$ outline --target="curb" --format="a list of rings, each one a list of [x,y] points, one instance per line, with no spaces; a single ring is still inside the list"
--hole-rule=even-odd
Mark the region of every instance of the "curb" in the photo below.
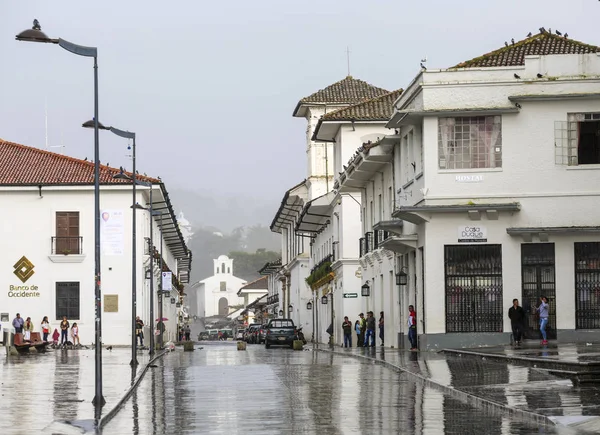
[[[405,368],[396,365],[390,362],[380,360],[367,356],[352,354],[347,354],[326,349],[313,348],[314,351],[330,353],[336,355],[356,358],[371,361],[376,364],[390,367],[401,372],[406,373],[416,378],[426,386],[438,390],[472,406],[479,407],[487,410],[498,411],[526,422],[530,422],[547,427],[556,427],[556,423],[547,416],[529,411],[522,410],[471,394],[437,382],[419,374],[410,371]]]
[[[166,354],[171,352],[167,349],[160,352],[153,357],[140,372],[131,386],[125,394],[113,408],[105,415],[98,421],[97,429],[100,430],[116,415],[129,399],[133,393],[140,383],[152,363],[162,357]]]
[[[585,369],[594,368],[600,368],[600,362],[572,361],[563,361],[540,358],[492,353],[488,353],[479,351],[456,349],[443,349],[442,352],[449,354],[458,355],[462,354],[470,356],[500,360],[506,362],[518,363],[531,365],[536,364],[540,364],[546,366],[546,368],[552,368],[560,370],[583,368]]]

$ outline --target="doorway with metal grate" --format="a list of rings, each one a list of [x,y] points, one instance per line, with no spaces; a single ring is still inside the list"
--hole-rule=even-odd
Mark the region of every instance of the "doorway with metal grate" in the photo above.
[[[555,299],[556,295],[555,274],[555,247],[553,243],[521,244],[522,282],[522,299],[521,303],[527,314],[526,317],[524,336],[529,339],[541,339],[541,334],[539,328],[539,317],[536,312],[535,307],[539,306],[541,296],[547,296],[549,305],[549,315],[547,333],[549,339],[556,339],[556,308]]]

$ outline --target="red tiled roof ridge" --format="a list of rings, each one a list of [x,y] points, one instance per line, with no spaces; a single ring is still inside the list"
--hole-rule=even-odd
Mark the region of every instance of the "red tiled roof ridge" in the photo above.
[[[342,119],[337,116],[344,112],[350,112],[354,110],[352,109],[360,108],[379,101],[389,97],[395,94],[399,95],[403,92],[403,88],[401,88],[396,90],[387,92],[387,93],[382,95],[370,98],[355,104],[337,109],[322,116],[322,120],[328,120],[333,118],[337,120]]]
[[[309,103],[313,102],[318,103],[322,103],[326,102],[317,98],[312,97],[322,97],[325,92],[329,89],[331,89],[346,83],[350,84],[354,83],[362,85],[374,92],[384,93],[388,93],[390,92],[382,88],[377,87],[363,80],[357,79],[350,75],[349,75],[344,78],[336,82],[314,92],[310,95],[301,99],[300,98],[300,103]],[[341,101],[327,101],[333,104],[337,103],[339,104],[348,103],[354,101]],[[369,99],[372,97],[365,97]]]
[[[263,276],[263,277],[255,279],[255,280],[248,283],[241,287],[240,290],[245,289],[249,289],[249,287],[260,282],[261,281],[267,281],[268,277],[269,276]]]
[[[513,66],[524,65],[524,57],[527,55],[548,55],[569,54],[575,48],[583,49],[584,53],[600,52],[600,47],[562,36],[557,35],[544,31],[525,38],[516,42],[484,54],[475,58],[459,63],[449,69],[476,67]],[[563,47],[555,47],[538,45],[548,41],[551,43],[559,43]],[[530,53],[523,52],[528,48],[533,48]]]
[[[71,163],[88,167],[94,170],[94,162],[80,159],[70,156],[57,153],[31,146],[29,146],[17,143],[0,138],[0,150],[6,146],[18,149],[27,152],[31,152],[46,157],[60,160]],[[100,166],[101,179],[103,170],[111,175],[119,174],[122,171],[118,168],[111,167],[100,163],[99,168]],[[136,179],[152,183],[160,184],[162,181],[156,178],[142,175],[136,173]],[[128,180],[124,180],[114,179],[114,184],[128,183]],[[71,184],[90,184],[84,180],[79,182],[69,183]],[[129,176],[133,176],[132,172],[123,170],[123,173]],[[0,174],[0,184],[9,184],[2,180],[2,176]],[[35,182],[30,183],[13,183],[16,184],[40,184]],[[58,181],[55,183],[48,183],[51,184],[63,184],[67,183]],[[0,152],[0,159],[3,159],[3,153]],[[100,182],[107,185],[106,181]],[[5,166],[3,163],[1,166]]]

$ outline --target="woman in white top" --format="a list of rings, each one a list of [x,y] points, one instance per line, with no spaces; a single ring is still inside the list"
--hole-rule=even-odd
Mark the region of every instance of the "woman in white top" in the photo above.
[[[77,323],[73,323],[73,325],[71,329],[71,333],[73,345],[79,345],[80,343],[78,325],[77,327]]]
[[[50,326],[49,324],[48,317],[46,316],[44,316],[42,321],[41,323],[41,327],[43,335],[43,341],[48,341],[48,338]]]

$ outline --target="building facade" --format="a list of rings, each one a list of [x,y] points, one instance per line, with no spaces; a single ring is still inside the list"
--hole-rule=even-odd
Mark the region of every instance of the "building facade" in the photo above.
[[[231,312],[230,307],[236,306],[244,304],[244,298],[238,295],[238,290],[248,282],[233,275],[233,260],[226,255],[222,255],[213,260],[214,264],[214,275],[198,282],[192,285],[198,302],[197,315],[201,318],[216,316],[226,317]]]
[[[79,326],[82,344],[94,342],[95,323],[94,246],[94,163],[0,140],[0,206],[7,212],[1,230],[6,246],[11,248],[0,252],[0,264],[4,264],[0,277],[3,290],[0,294],[0,319],[3,328],[9,328],[17,312],[31,318],[37,332],[44,316],[48,316],[52,329],[57,328],[63,316]],[[146,336],[152,331],[154,322],[150,317],[150,280],[155,280],[154,290],[159,291],[161,271],[172,273],[172,290],[154,298],[154,314],[157,319],[161,302],[165,321],[165,341],[175,337],[179,311],[176,304],[181,304],[191,265],[191,255],[177,228],[177,221],[164,184],[160,180],[143,176],[137,176],[149,186],[138,186],[136,202],[147,209],[137,211],[136,264],[132,265],[132,211],[131,182],[113,178],[121,170],[101,165],[101,211],[101,248],[102,336],[104,344],[127,345],[131,343],[132,296],[132,266],[136,269],[136,312],[147,325]],[[151,190],[154,208],[163,210],[160,216],[151,217],[149,211]],[[149,268],[151,255],[154,259],[154,270]],[[152,230],[154,247],[149,243]]]

